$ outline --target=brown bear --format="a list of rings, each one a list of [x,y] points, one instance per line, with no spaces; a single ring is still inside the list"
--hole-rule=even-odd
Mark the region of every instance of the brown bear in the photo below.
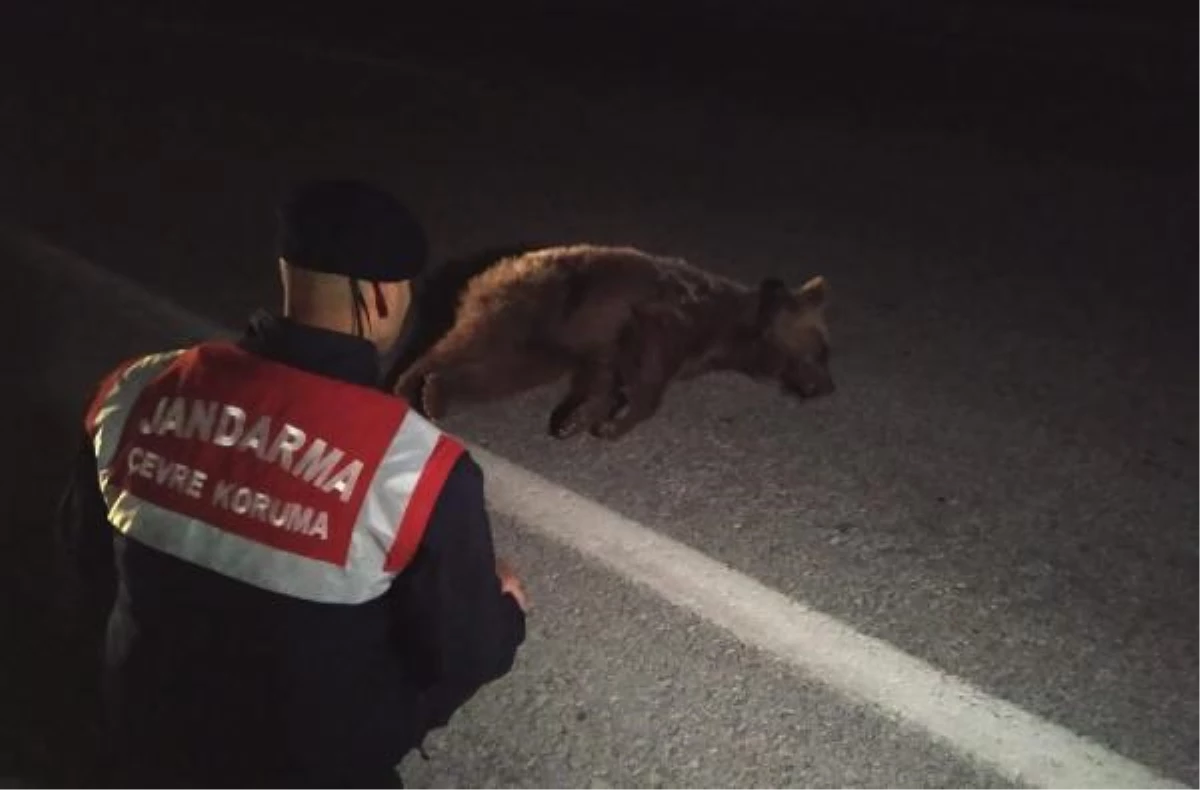
[[[739,372],[756,379],[774,379],[790,394],[804,399],[831,393],[835,388],[829,368],[829,343],[824,311],[829,291],[823,277],[814,277],[794,291],[773,277],[751,287],[699,268],[682,259],[653,255],[632,247],[577,244],[538,248],[498,257],[464,280],[450,327],[394,378],[393,389],[432,420],[445,417],[452,402],[477,403],[501,399],[569,377],[568,393],[551,414],[549,432],[563,439],[587,430],[601,438],[616,439],[655,413],[670,382],[720,370]]]

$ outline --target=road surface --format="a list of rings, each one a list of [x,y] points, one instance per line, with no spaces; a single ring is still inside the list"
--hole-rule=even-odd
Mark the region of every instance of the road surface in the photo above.
[[[764,385],[716,376],[673,389],[660,417],[620,444],[558,443],[542,435],[551,391],[452,418],[449,427],[499,457],[605,509],[593,521],[604,540],[619,518],[730,570],[734,592],[771,591],[811,612],[860,636],[851,650],[887,649],[861,666],[874,699],[855,699],[831,671],[803,665],[813,645],[778,649],[779,638],[753,631],[695,583],[638,580],[634,568],[578,551],[586,536],[539,523],[511,489],[495,515],[500,544],[516,555],[538,607],[516,672],[483,693],[431,745],[432,761],[408,760],[403,774],[410,785],[1007,786],[1046,781],[1014,775],[1021,755],[985,750],[977,733],[930,733],[902,662],[910,658],[1030,717],[1024,737],[1060,728],[1179,783],[1197,785],[1197,530],[1194,281],[1196,199],[1188,167],[1097,155],[1098,147],[1031,149],[894,114],[870,120],[836,111],[775,113],[748,100],[729,113],[653,86],[586,92],[498,61],[485,70],[280,38],[270,43],[148,22],[89,37],[65,27],[55,41],[14,42],[0,100],[0,217],[7,224],[219,325],[236,328],[251,308],[275,299],[270,230],[272,202],[294,178],[332,172],[368,175],[403,193],[426,220],[439,257],[509,240],[606,240],[676,254],[744,280],[826,274],[834,287],[834,397],[799,407]],[[44,261],[74,259],[24,244],[5,244],[6,269],[42,272],[10,290],[9,338],[42,333],[38,347],[16,352],[20,402],[30,411],[13,447],[38,447],[36,485],[10,473],[9,500],[46,502],[69,447],[67,420],[89,378],[121,355],[176,342],[185,325],[132,302],[112,316],[112,294]],[[9,614],[26,634],[6,690],[29,715],[15,739],[51,755],[60,749],[29,734],[50,708],[39,708],[36,625]],[[8,557],[38,542],[20,533],[4,537]],[[676,575],[710,569],[689,554]],[[31,582],[6,580],[19,595],[33,595]]]

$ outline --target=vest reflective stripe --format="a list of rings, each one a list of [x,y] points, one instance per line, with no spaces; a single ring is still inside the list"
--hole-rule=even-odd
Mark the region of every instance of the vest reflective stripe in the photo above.
[[[370,565],[389,575],[400,568],[389,568],[387,555],[403,536],[401,526],[407,526],[410,533],[419,541],[428,519],[403,524],[407,513],[412,507],[414,494],[423,481],[439,490],[444,479],[428,473],[427,464],[442,436],[435,427],[410,410],[406,414],[377,468],[357,518],[351,545],[350,562]]]
[[[225,344],[203,344],[196,348],[149,356],[118,369],[103,383],[87,419],[94,438],[99,480],[113,526],[130,538],[186,561],[267,590],[312,601],[347,604],[360,603],[383,594],[414,554],[441,488],[464,448],[395,398],[366,388],[335,382],[257,358]],[[315,461],[338,458],[321,472],[297,446],[294,468],[290,449],[284,463],[260,446],[218,442],[221,422],[201,436],[192,424],[203,405],[215,414],[222,403],[243,415],[243,439],[257,414],[319,446]],[[346,485],[337,487],[339,461],[350,467],[362,458],[362,474]],[[187,431],[167,426],[173,407],[181,415],[190,403]],[[279,415],[265,411],[270,404],[282,404]]]
[[[99,470],[109,466],[117,449],[133,401],[154,376],[160,373],[184,352],[180,350],[150,355],[123,363],[103,380],[86,418],[86,428],[93,438],[93,445]]]
[[[444,436],[439,436],[426,464],[426,473],[416,484],[402,520],[398,539],[394,542],[386,560],[385,570],[397,571],[408,564],[416,550],[423,530],[417,526],[428,522],[440,491],[439,481],[445,480],[463,451],[462,446]]]

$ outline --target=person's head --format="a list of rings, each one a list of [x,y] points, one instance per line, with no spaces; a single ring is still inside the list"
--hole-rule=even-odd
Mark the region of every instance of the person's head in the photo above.
[[[389,352],[400,336],[411,298],[410,281],[420,274],[426,263],[429,248],[421,224],[405,206],[383,189],[354,180],[320,180],[302,184],[289,195],[279,209],[278,255],[283,289],[284,315],[300,323],[361,336],[374,343],[382,355]]]

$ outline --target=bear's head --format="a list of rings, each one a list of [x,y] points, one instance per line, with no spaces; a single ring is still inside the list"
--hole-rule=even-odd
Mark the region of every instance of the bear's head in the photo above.
[[[832,393],[835,387],[830,370],[829,340],[825,314],[829,290],[827,282],[823,276],[815,276],[796,289],[790,289],[779,279],[769,278],[762,281],[757,290],[754,324],[749,343],[741,349],[740,369],[756,378],[771,378],[778,381],[786,393],[801,398],[811,398]]]

